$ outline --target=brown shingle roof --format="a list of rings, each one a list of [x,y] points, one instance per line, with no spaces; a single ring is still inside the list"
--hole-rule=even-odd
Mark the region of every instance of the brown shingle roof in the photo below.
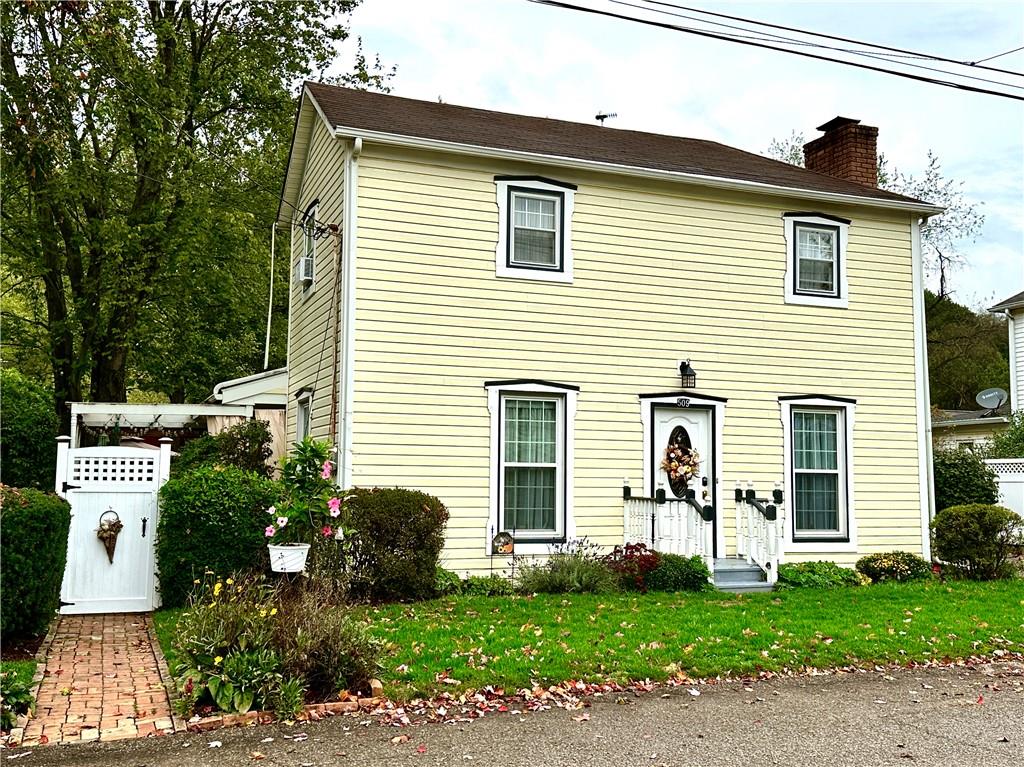
[[[543,155],[578,159],[641,168],[740,180],[819,192],[844,194],[873,199],[921,203],[915,199],[822,174],[711,141],[617,129],[553,119],[526,116],[412,99],[309,82],[305,84],[328,120],[335,126]]]

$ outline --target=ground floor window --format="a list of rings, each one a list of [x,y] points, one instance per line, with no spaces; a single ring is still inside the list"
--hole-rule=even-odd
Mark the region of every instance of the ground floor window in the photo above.
[[[571,532],[572,453],[573,421],[577,391],[575,387],[549,382],[520,380],[488,383],[492,433],[492,509],[489,536],[500,531],[513,533],[517,552],[522,550],[519,544],[563,542]]]
[[[782,405],[786,456],[788,496],[791,514],[790,536],[794,542],[850,541],[852,510],[851,496],[852,472],[849,450],[851,442],[854,401],[835,397],[809,397],[779,398]]]

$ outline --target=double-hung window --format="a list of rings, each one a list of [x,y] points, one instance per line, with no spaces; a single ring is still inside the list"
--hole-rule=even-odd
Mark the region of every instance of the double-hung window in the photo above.
[[[787,303],[829,306],[844,308],[848,306],[848,292],[846,276],[846,256],[849,221],[823,213],[787,213],[783,216],[787,249],[787,266],[785,278],[785,299]]]
[[[792,542],[798,545],[802,542],[827,549],[835,543],[845,544],[853,541],[852,467],[849,449],[852,437],[852,424],[855,402],[844,398],[819,396],[781,398],[787,471],[787,501],[790,511]]]
[[[310,434],[311,428],[312,406],[312,391],[309,389],[302,389],[296,396],[296,442],[301,442]]]
[[[497,531],[514,534],[517,553],[546,553],[549,544],[567,540],[575,533],[572,512],[574,414],[578,390],[573,386],[542,381],[519,379],[486,383],[491,419],[491,510],[488,528],[488,542]]]
[[[501,472],[503,492],[502,507],[502,528],[540,536],[552,536],[558,533],[561,507],[564,502],[561,479],[564,474],[564,437],[561,426],[564,398],[509,394],[502,397],[502,431]]]
[[[317,221],[317,209],[318,201],[314,201],[307,209],[302,218],[300,227],[301,235],[301,247],[296,265],[295,274],[296,282],[302,286],[304,292],[310,291],[314,285],[315,269]]]
[[[496,276],[546,281],[573,282],[573,268],[571,226],[575,186],[537,177],[521,177],[501,176],[495,178],[499,216],[498,240],[496,251]]]

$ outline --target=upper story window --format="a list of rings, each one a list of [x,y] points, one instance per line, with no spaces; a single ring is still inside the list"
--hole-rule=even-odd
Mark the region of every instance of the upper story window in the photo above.
[[[306,210],[301,222],[302,245],[296,265],[295,276],[296,282],[302,285],[304,291],[309,291],[313,287],[315,272],[316,242],[317,230],[317,209],[318,201],[315,200]]]
[[[787,266],[785,280],[785,299],[787,303],[847,308],[848,304],[848,293],[846,275],[846,249],[849,221],[823,213],[784,213],[785,237],[787,245]]]
[[[500,176],[495,178],[499,216],[499,228],[496,252],[496,276],[546,281],[572,282],[573,270],[571,224],[575,186],[537,177]]]
[[[301,442],[311,433],[312,401],[313,390],[307,388],[303,388],[296,396],[296,442]]]

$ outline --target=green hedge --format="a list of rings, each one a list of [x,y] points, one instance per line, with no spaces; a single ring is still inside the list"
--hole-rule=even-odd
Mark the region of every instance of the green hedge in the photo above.
[[[703,558],[698,555],[690,557],[667,553],[662,553],[659,557],[658,565],[646,576],[646,585],[650,590],[675,592],[680,591],[705,591],[714,589],[710,582],[711,574]]]
[[[437,498],[418,491],[394,488],[353,489],[347,495],[348,523],[355,533],[351,589],[355,596],[378,601],[427,599],[435,595],[435,579],[449,511]]]
[[[53,489],[56,462],[58,423],[52,390],[31,380],[15,370],[5,368],[0,371],[0,386],[3,402],[3,416],[0,420],[0,481],[9,486]]]
[[[1014,512],[1001,506],[981,504],[969,504],[945,508],[937,513],[931,525],[936,556],[949,564],[952,569],[965,577],[977,580],[990,580],[1011,576],[1010,557],[1014,548],[1021,545],[1024,532],[1024,520]]]
[[[156,547],[161,595],[164,606],[173,607],[184,605],[196,579],[201,579],[207,570],[221,576],[252,569],[262,570],[269,567],[264,529],[266,525],[266,509],[279,501],[282,491],[278,484],[256,474],[231,467],[203,467],[170,479],[160,491],[161,509]]]
[[[55,495],[30,488],[22,489],[0,486],[0,624],[0,634],[5,639],[16,636],[33,636],[44,632],[59,606],[60,591],[66,563],[68,539],[71,516],[69,503]]]
[[[833,588],[859,585],[860,581],[858,574],[855,570],[843,567],[831,561],[812,561],[799,563],[784,563],[779,566],[778,575],[778,588]]]
[[[980,455],[963,447],[955,448],[941,448],[933,450],[934,486],[936,509],[940,511],[948,507],[969,504],[995,504],[999,493],[995,472],[984,461]]]

